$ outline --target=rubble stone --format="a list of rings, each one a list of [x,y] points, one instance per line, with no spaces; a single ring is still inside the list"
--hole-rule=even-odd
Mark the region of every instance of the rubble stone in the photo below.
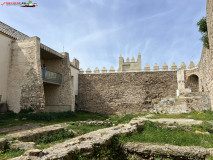
[[[5,138],[9,140],[17,139],[18,140],[26,142],[33,141],[35,139],[40,137],[49,135],[57,133],[63,130],[64,130],[64,126],[63,126],[59,124],[54,124],[56,125],[51,125],[43,127],[30,130],[18,132],[16,133],[8,134]]]
[[[133,119],[127,124],[121,124],[117,126],[108,128],[106,128],[91,132],[84,135],[73,138],[62,143],[56,144],[49,148],[45,149],[41,151],[43,156],[39,158],[41,159],[39,160],[60,159],[72,159],[72,158],[77,150],[80,153],[85,153],[88,155],[92,155],[94,150],[94,145],[106,146],[110,144],[112,139],[116,136],[122,134],[128,135],[129,134],[141,129],[142,126],[144,121],[149,120],[153,122],[155,122],[171,124],[171,123],[189,125],[200,124],[203,122],[190,119],[148,119],[145,117],[139,117]],[[28,159],[32,160],[30,156],[29,152],[28,152],[23,155],[12,160],[24,160],[28,158]]]
[[[7,139],[5,138],[0,138],[0,151],[5,149],[5,147],[7,144]]]
[[[34,149],[35,145],[35,143],[33,142],[23,142],[16,140],[16,141],[11,143],[9,146],[10,149],[15,150],[29,150]]]
[[[187,158],[196,159],[205,160],[206,157],[210,155],[210,150],[202,147],[196,146],[187,147],[189,146],[183,146],[167,145],[169,144],[164,145],[160,145],[145,143],[134,143],[130,142],[126,144],[123,147],[126,152],[132,155],[136,155],[137,158],[147,158],[152,157],[159,156],[167,158],[182,159],[189,159]]]

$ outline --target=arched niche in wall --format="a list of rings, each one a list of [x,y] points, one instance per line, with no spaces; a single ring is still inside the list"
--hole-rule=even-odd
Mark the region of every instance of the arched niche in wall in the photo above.
[[[187,80],[186,87],[187,88],[191,88],[192,92],[198,92],[199,90],[199,77],[197,75],[193,74],[189,76]]]

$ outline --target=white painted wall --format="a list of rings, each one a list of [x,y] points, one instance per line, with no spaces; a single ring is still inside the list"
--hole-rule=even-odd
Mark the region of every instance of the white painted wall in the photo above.
[[[78,95],[78,78],[79,70],[75,68],[72,66],[71,67],[71,76],[73,76],[73,83],[74,81],[73,85],[74,89],[74,94],[77,95]]]
[[[185,88],[185,82],[184,71],[185,70],[181,69],[177,71],[177,75],[178,89],[180,90],[184,90]]]
[[[7,86],[9,70],[10,61],[11,53],[11,42],[13,40],[1,34],[0,35],[0,95],[2,95],[1,102],[2,103],[6,103],[7,101]]]

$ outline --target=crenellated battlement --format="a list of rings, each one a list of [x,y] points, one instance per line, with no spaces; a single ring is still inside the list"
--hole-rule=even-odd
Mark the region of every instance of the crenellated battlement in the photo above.
[[[75,58],[74,58],[71,63],[71,65],[79,69],[79,60]]]
[[[117,70],[116,70],[112,65],[108,71],[105,66],[100,71],[97,66],[92,73],[92,71],[89,67],[86,71],[86,74],[90,74],[95,73],[93,74],[111,73],[129,72],[136,72],[159,71],[176,71],[179,69],[187,69],[186,64],[183,62],[182,62],[179,67],[178,67],[174,61],[170,67],[169,67],[167,63],[164,63],[161,68],[156,62],[152,68],[151,68],[149,64],[146,64],[143,70],[141,67],[141,55],[139,52],[137,59],[137,61],[136,62],[134,57],[132,57],[131,62],[129,57],[126,58],[126,63],[123,58],[121,54],[119,57],[119,66]],[[196,68],[196,67],[193,61],[191,61],[188,66],[188,69],[192,69]],[[85,73],[81,67],[80,71],[80,75],[81,74]]]
[[[140,71],[141,69],[141,55],[139,52],[137,59],[137,60],[136,62],[134,57],[132,57],[131,62],[129,57],[126,58],[126,62],[125,62],[123,57],[121,56],[123,55],[120,55],[119,60],[119,66],[117,71],[119,72],[134,71]]]
[[[188,66],[188,68],[187,68],[185,63],[183,62],[181,63],[179,67],[173,62],[171,66],[170,67],[165,63],[164,63],[161,68],[156,62],[152,68],[151,68],[149,64],[146,64],[144,68],[145,69],[136,70],[138,69],[134,70],[125,71],[115,70],[115,69],[112,65],[109,70],[105,67],[103,67],[100,71],[98,67],[95,68],[93,72],[92,72],[90,68],[87,69],[85,73],[81,67],[80,72],[80,74],[85,74],[83,73],[90,74],[97,74],[108,73],[112,73],[129,72],[144,72],[151,71],[149,72],[160,71],[177,71],[179,69],[187,69],[189,70],[197,68],[194,63],[195,62],[191,61]]]

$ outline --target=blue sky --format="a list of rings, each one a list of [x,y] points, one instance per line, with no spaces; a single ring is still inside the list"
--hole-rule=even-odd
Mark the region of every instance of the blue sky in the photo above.
[[[202,17],[206,15],[206,0],[59,0],[36,0],[38,6],[34,8],[29,8],[0,6],[0,21],[5,23],[30,36],[40,36],[41,42],[59,52],[65,51],[70,54],[70,61],[75,57],[80,60],[80,67],[86,70],[89,66],[93,71],[97,66],[100,70],[104,66],[108,69],[113,66],[118,69],[119,56],[121,53],[125,60],[128,57],[136,59],[139,52],[142,54],[142,68],[144,68],[145,64],[149,64],[152,68],[155,62],[162,66],[165,61],[170,66],[174,62],[179,66],[183,60],[187,65],[192,60],[197,64],[200,58],[202,49],[201,35],[198,31],[196,24]],[[2,3],[7,1],[1,0]]]

